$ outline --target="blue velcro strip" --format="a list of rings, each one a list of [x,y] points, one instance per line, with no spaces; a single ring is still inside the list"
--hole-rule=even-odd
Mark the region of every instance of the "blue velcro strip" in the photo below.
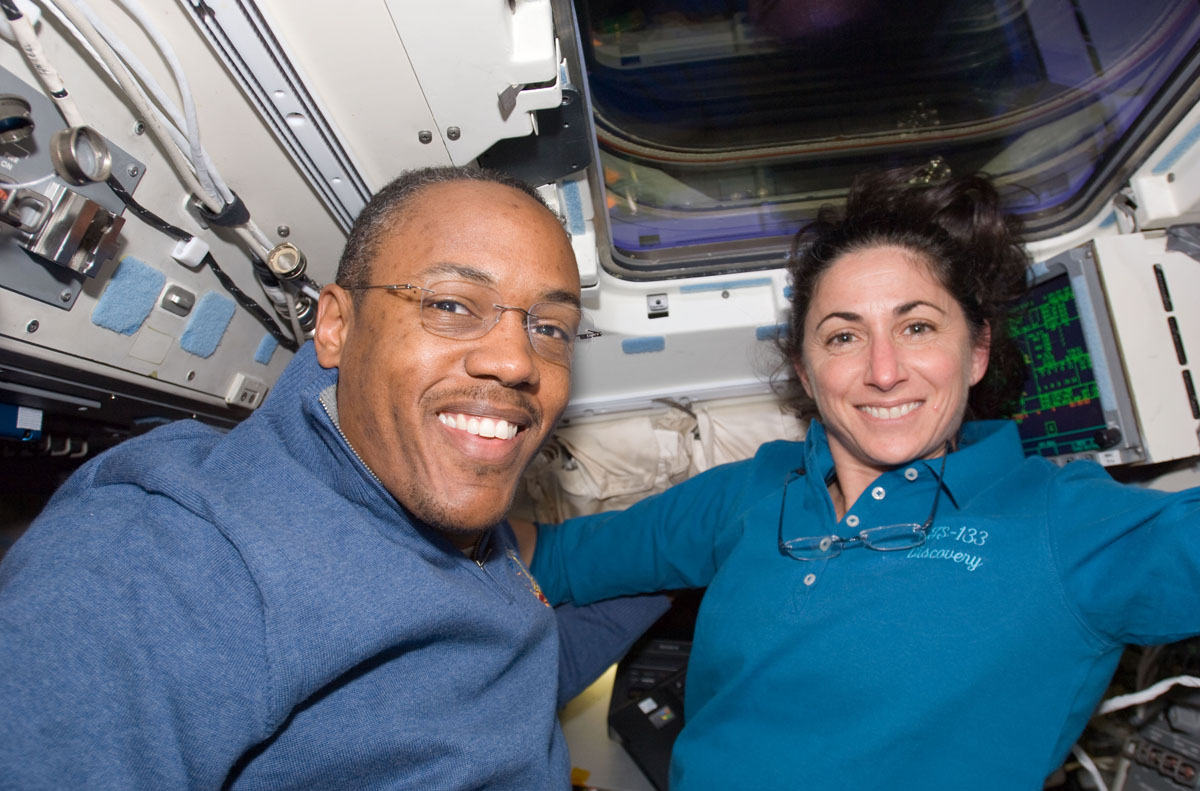
[[[739,280],[709,283],[688,284],[680,286],[680,293],[711,291],[722,291],[732,289],[766,286],[772,286],[774,281],[768,277],[761,278],[751,278]]]
[[[761,341],[774,340],[787,336],[788,326],[785,322],[780,324],[760,326],[756,328],[756,339]]]
[[[230,322],[235,310],[235,303],[229,298],[210,290],[197,302],[187,326],[180,339],[180,347],[191,354],[207,358],[214,353]]]
[[[651,337],[633,338],[624,339],[621,344],[622,350],[625,354],[635,354],[655,352],[659,352],[665,350],[665,337],[661,336],[655,336]]]
[[[137,332],[153,308],[165,284],[165,275],[160,271],[131,256],[125,256],[120,262],[92,312],[91,319],[94,324],[125,335],[132,335]]]
[[[578,181],[568,181],[563,184],[562,191],[568,231],[573,236],[582,234],[587,230],[583,214],[583,206]]]
[[[275,350],[279,344],[277,340],[269,333],[263,336],[254,356],[254,360],[263,365],[269,364]]]

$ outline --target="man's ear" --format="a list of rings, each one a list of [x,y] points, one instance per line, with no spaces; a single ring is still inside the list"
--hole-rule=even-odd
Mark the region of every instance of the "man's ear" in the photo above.
[[[318,361],[323,368],[338,367],[353,318],[354,305],[352,294],[334,283],[324,286],[319,296],[317,317],[314,338],[314,343]]]

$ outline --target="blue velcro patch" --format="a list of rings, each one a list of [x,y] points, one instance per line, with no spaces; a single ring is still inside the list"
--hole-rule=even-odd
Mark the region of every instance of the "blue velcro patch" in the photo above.
[[[191,354],[207,358],[214,353],[234,314],[235,304],[231,299],[215,292],[210,291],[199,299],[183,334],[180,339],[180,347]]]
[[[661,336],[651,336],[653,337],[630,338],[622,340],[621,346],[622,350],[625,354],[636,354],[654,352],[659,352],[665,350],[665,337]]]
[[[268,333],[263,336],[254,356],[254,360],[263,365],[269,364],[275,350],[279,344],[276,338]]]
[[[583,215],[583,208],[578,181],[568,181],[563,184],[562,190],[563,200],[567,223],[567,230],[572,236],[580,235],[586,231],[586,225]]]
[[[125,335],[132,335],[137,332],[153,308],[165,284],[165,275],[160,271],[131,256],[123,257],[92,312],[91,319],[94,324]]]

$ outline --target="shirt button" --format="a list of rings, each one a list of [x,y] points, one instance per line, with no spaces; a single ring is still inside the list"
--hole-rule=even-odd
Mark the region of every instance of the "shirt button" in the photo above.
[[[809,573],[804,577],[803,581],[806,586],[810,586],[814,584],[817,576],[813,573]]]
[[[886,495],[885,488],[878,486],[873,488],[871,492],[871,496],[876,500],[882,500]]]
[[[918,477],[918,470],[914,468],[907,468],[904,474],[905,478],[909,481],[915,481]]]
[[[845,521],[846,525],[853,528],[858,526],[860,520],[858,516],[853,514],[846,516]]]

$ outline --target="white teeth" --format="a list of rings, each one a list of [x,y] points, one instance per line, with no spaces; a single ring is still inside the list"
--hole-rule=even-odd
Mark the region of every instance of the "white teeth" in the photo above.
[[[862,406],[858,408],[872,417],[879,419],[895,419],[904,416],[920,406],[922,402],[917,401],[889,408],[882,408],[870,406]]]
[[[518,426],[501,419],[469,416],[462,414],[455,414],[439,413],[437,417],[440,422],[449,427],[458,429],[480,437],[510,440],[514,438],[518,432]]]

